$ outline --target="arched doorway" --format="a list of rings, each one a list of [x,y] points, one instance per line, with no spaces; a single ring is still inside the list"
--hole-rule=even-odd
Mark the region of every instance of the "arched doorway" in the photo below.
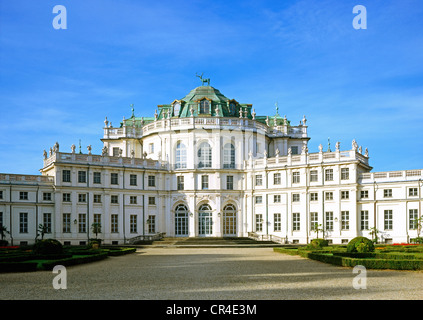
[[[198,214],[199,219],[198,220],[198,232],[199,236],[211,236],[213,232],[213,230],[212,225],[213,227],[212,210],[209,204],[204,204],[199,207]]]
[[[229,204],[224,207],[223,212],[223,235],[226,236],[236,236],[237,230],[237,224],[236,209],[234,205],[230,204]]]
[[[175,208],[175,236],[188,236],[189,230],[188,226],[189,224],[188,213],[188,209],[185,205],[181,204]]]

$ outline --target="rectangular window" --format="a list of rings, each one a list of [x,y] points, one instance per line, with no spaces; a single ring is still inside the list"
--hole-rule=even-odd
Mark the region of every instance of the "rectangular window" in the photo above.
[[[329,201],[333,200],[333,192],[325,192],[325,200]]]
[[[318,213],[316,212],[311,212],[310,215],[310,227],[311,231],[313,231],[317,230],[318,226]]]
[[[201,178],[201,184],[202,190],[206,190],[209,189],[209,176],[207,175],[202,175]]]
[[[177,176],[177,190],[184,190],[184,176]]]
[[[414,188],[409,188],[408,191],[409,191],[408,194],[410,197],[418,196],[418,188],[416,188],[412,187]]]
[[[226,182],[226,189],[229,190],[233,190],[234,186],[233,176],[227,176],[226,179],[227,177]]]
[[[137,204],[137,196],[130,196],[130,204]]]
[[[148,204],[151,205],[156,205],[156,200],[155,202],[156,198],[154,197],[148,197]]]
[[[349,180],[349,168],[341,168],[341,180]]]
[[[384,189],[384,198],[391,198],[392,196],[392,189]]]
[[[154,153],[154,143],[150,143],[149,146],[149,152],[150,154]]]
[[[291,146],[291,152],[293,155],[297,155],[298,153],[298,146]]]
[[[329,231],[333,231],[333,212],[326,212],[325,215],[325,230]]]
[[[310,201],[318,201],[318,193],[310,193]]]
[[[387,230],[392,230],[393,228],[393,211],[391,210],[384,210],[384,229]]]
[[[0,191],[0,199],[3,199],[3,191]]]
[[[101,203],[101,195],[99,194],[94,194],[93,198],[93,202],[96,203]]]
[[[63,193],[63,197],[62,201],[65,202],[71,202],[71,194],[69,193]]]
[[[43,195],[43,201],[51,201],[52,199],[52,194],[50,193],[44,192]]]
[[[133,233],[137,233],[137,215],[130,215],[130,232]]]
[[[274,173],[274,185],[280,185],[281,183],[281,174],[279,173]]]
[[[292,175],[292,183],[300,183],[300,172],[293,172]]]
[[[293,220],[292,218],[293,224],[293,231],[300,231],[300,213],[294,213],[292,214]]]
[[[43,225],[45,228],[45,232],[47,233],[51,233],[52,231],[52,217],[51,213],[44,213],[43,216]]]
[[[281,203],[281,195],[274,195],[274,203]]]
[[[409,209],[409,229],[412,230],[416,230],[418,225],[418,220],[417,222],[418,216],[418,209]]]
[[[255,178],[255,185],[258,186],[262,186],[262,175],[256,175]]]
[[[94,214],[94,220],[93,222],[97,224],[101,225],[101,214]]]
[[[93,175],[93,183],[96,184],[101,184],[101,172],[94,172]]]
[[[360,216],[360,230],[368,230],[369,228],[369,215],[367,210],[362,210]]]
[[[156,231],[156,222],[155,215],[149,215],[148,218],[148,232],[151,233],[155,233]]]
[[[78,232],[81,233],[86,233],[87,229],[86,226],[86,214],[79,214],[78,217],[79,222],[78,227]]]
[[[341,200],[348,200],[349,198],[349,191],[341,191]]]
[[[261,204],[262,202],[262,196],[256,196],[255,199],[255,203],[257,204]]]
[[[86,183],[86,171],[78,171],[78,183]]]
[[[112,214],[111,217],[111,233],[118,233],[118,215],[116,214]]]
[[[311,170],[310,173],[310,182],[317,182],[318,180],[318,171],[316,170]]]
[[[154,187],[156,186],[155,181],[155,176],[148,176],[148,186],[150,187]]]
[[[28,213],[23,213],[22,211],[19,215],[19,222],[20,220],[19,228],[19,232],[22,233],[28,233]]]
[[[3,227],[3,212],[0,212],[0,228]]]
[[[87,202],[87,194],[78,194],[78,202],[83,203]]]
[[[325,172],[325,181],[333,181],[334,177],[333,179],[333,169],[326,169]]]
[[[118,204],[118,195],[111,195],[111,203],[114,204]]]
[[[341,230],[349,230],[349,211],[341,211]]]
[[[71,182],[71,171],[69,170],[63,170],[62,173],[62,182]]]
[[[70,233],[71,231],[71,214],[69,213],[64,213],[62,217],[63,229],[62,227],[63,233]]]
[[[19,199],[22,200],[28,200],[28,192],[20,192],[19,195]]]
[[[256,232],[262,232],[263,230],[263,223],[262,214],[256,214]]]
[[[112,152],[112,156],[115,157],[119,157],[120,152],[120,148],[118,147],[113,147]]]
[[[300,195],[299,193],[295,193],[293,194],[292,195],[292,202],[299,202],[300,200]]]
[[[111,179],[110,183],[113,185],[118,185],[118,173],[111,173]]]
[[[130,185],[133,186],[137,186],[137,175],[133,174],[131,174],[130,177]]]
[[[368,199],[369,197],[369,191],[367,190],[361,190],[360,194],[360,198],[363,199]]]
[[[281,230],[281,214],[279,213],[274,213],[274,232],[280,232]]]

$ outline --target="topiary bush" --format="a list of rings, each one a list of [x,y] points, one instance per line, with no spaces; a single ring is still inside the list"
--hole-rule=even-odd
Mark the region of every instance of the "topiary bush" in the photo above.
[[[43,239],[45,240],[40,240],[35,243],[33,247],[33,252],[36,254],[59,254],[63,253],[63,247],[61,243],[58,240],[54,239]]]
[[[328,246],[328,240],[317,238],[317,239],[310,240],[312,241],[306,246],[306,249],[311,250],[317,250],[322,248]]]
[[[352,252],[352,253],[356,252],[361,253],[374,252],[375,248],[374,247],[373,241],[365,237],[358,237],[354,238],[348,243],[347,248],[347,252]]]

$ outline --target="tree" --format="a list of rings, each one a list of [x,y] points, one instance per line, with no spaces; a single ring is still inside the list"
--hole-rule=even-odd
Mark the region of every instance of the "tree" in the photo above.
[[[39,223],[37,237],[38,239],[38,236],[41,236],[41,240],[45,239],[44,238],[44,236],[47,232],[48,234],[48,227],[46,225],[40,224]]]
[[[318,235],[320,231],[323,233],[323,239],[324,237],[324,229],[322,228],[322,224],[315,223],[312,227],[312,229],[315,233],[316,231],[316,238],[319,238]]]
[[[369,234],[370,233],[372,237],[372,241],[374,241],[374,243],[378,243],[378,234],[381,232],[375,227],[373,227],[368,230],[370,230]]]
[[[6,234],[10,234],[10,233],[5,226],[1,225],[0,226],[0,231],[1,241],[2,245],[7,245],[7,241],[5,240]]]
[[[92,224],[91,227],[92,232],[96,235],[96,240],[99,232],[100,234],[101,232],[101,224],[96,222]]]

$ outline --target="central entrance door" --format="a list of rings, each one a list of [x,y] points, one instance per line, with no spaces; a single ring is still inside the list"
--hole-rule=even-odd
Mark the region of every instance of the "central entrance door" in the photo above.
[[[198,214],[199,218],[198,222],[199,224],[199,236],[208,236],[212,235],[213,231],[212,225],[213,225],[212,215],[212,211],[210,206],[208,204],[204,204],[200,206]]]
[[[228,204],[230,205],[225,206],[223,210],[223,235],[226,236],[236,236],[236,227],[237,223],[236,214],[236,210],[234,205]]]

